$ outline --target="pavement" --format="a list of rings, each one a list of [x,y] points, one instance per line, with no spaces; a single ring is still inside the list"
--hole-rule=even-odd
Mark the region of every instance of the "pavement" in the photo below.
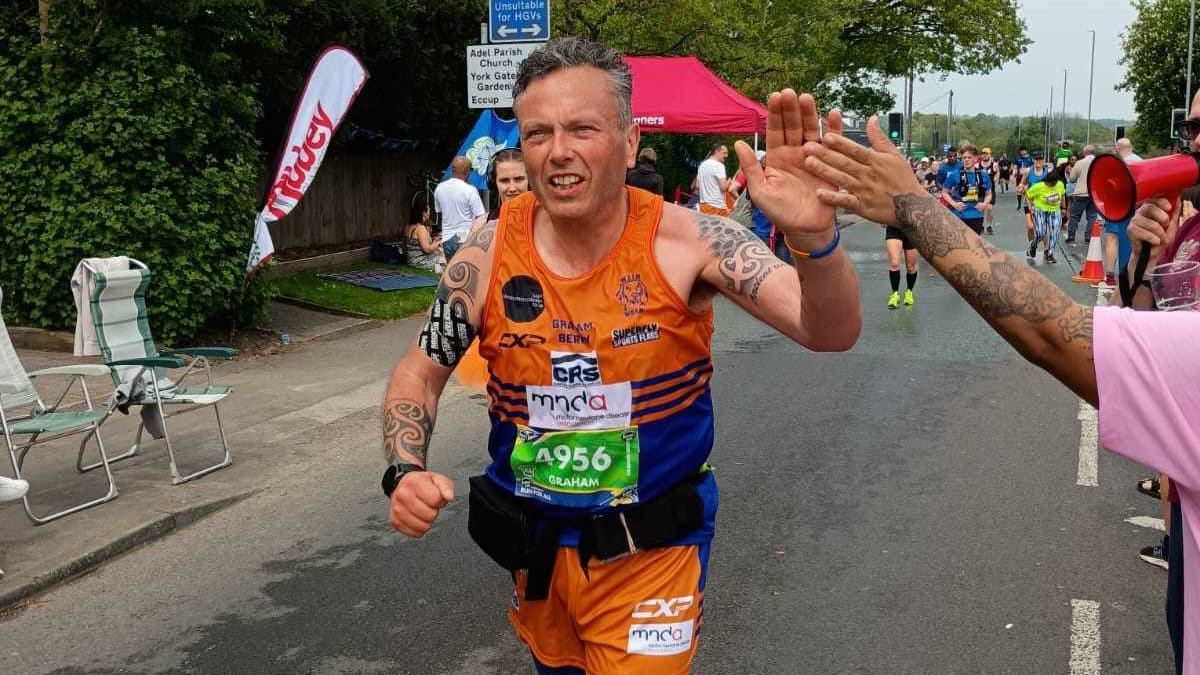
[[[0,612],[42,590],[90,570],[113,557],[158,538],[270,485],[270,474],[298,455],[295,439],[362,407],[381,405],[384,377],[416,330],[417,319],[382,326],[379,322],[331,315],[280,303],[272,303],[265,328],[289,336],[289,346],[279,346],[282,353],[264,358],[250,356],[214,364],[215,382],[235,387],[235,393],[219,406],[235,461],[234,466],[180,486],[171,485],[166,451],[162,441],[145,442],[139,455],[113,464],[118,499],[35,528],[25,517],[19,502],[0,503],[0,596]],[[108,490],[102,470],[79,475],[74,469],[79,437],[35,447],[24,462],[23,475],[31,484],[30,500],[35,513],[42,515],[101,496]],[[201,409],[168,421],[183,474],[219,461],[221,450],[211,409]],[[134,442],[138,417],[114,414],[101,428],[109,457],[123,453]],[[354,367],[343,363],[348,350],[360,349],[350,334],[371,327],[396,339],[385,353],[365,354]],[[100,362],[100,358],[77,358],[58,352],[18,349],[18,353],[27,371],[74,362]],[[66,381],[53,377],[35,382],[45,400],[54,401]],[[107,400],[113,390],[110,379],[90,378],[88,387],[95,401]],[[85,461],[98,460],[92,445]],[[68,400],[79,398],[77,388]]]
[[[723,497],[704,600],[705,616],[695,672],[724,674],[1127,673],[1170,672],[1171,661],[1161,609],[1166,574],[1137,560],[1136,551],[1161,535],[1140,525],[1159,515],[1158,503],[1134,492],[1134,482],[1146,469],[1101,452],[1095,485],[1079,484],[1077,471],[1090,424],[1077,397],[1017,355],[923,261],[915,307],[888,310],[882,231],[860,222],[842,235],[862,279],[865,327],[859,344],[846,354],[810,354],[724,302],[717,302],[713,390],[718,425],[713,457]],[[489,675],[532,672],[528,656],[503,618],[510,592],[506,574],[479,552],[466,533],[465,479],[485,466],[487,420],[481,395],[452,383],[442,400],[429,461],[459,485],[459,494],[424,540],[406,540],[390,530],[380,489],[379,402],[388,372],[417,327],[408,320],[294,346],[273,357],[221,365],[219,380],[238,386],[226,414],[236,464],[186,486],[170,487],[161,449],[118,466],[119,500],[48,526],[33,529],[11,505],[0,507],[0,564],[11,571],[0,591],[36,574],[37,564],[60,565],[157,519],[209,504],[209,514],[35,596],[0,618],[0,659],[7,673],[399,673]],[[1006,194],[993,244],[1021,256],[1025,229]],[[1095,290],[1070,284],[1070,267],[1031,263],[1082,302],[1095,301]],[[197,420],[179,432],[202,454],[216,448]],[[56,486],[72,482],[70,449],[41,459],[61,468]],[[70,538],[91,542],[56,556],[38,551],[52,540],[65,552]],[[128,419],[104,428],[115,440],[132,434]]]

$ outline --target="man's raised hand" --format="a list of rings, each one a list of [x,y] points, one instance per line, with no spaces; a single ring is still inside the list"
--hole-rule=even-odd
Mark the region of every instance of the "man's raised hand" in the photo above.
[[[834,187],[811,172],[805,166],[805,143],[819,143],[821,136],[820,122],[813,96],[806,94],[798,96],[791,88],[772,94],[768,100],[765,167],[759,164],[750,146],[740,140],[734,145],[753,203],[799,247],[817,243],[814,248],[827,244],[834,221],[835,209],[816,199],[818,189],[830,189]],[[833,110],[826,119],[827,130],[836,133],[842,132],[841,114]]]
[[[394,529],[412,538],[421,538],[429,531],[440,510],[454,500],[454,483],[449,477],[435,472],[427,471],[418,471],[405,474],[397,485],[391,496],[389,514],[391,524]]]
[[[831,187],[816,190],[818,199],[830,207],[844,208],[874,222],[889,225],[897,225],[897,218],[893,200],[897,195],[910,194],[928,197],[928,193],[921,188],[905,159],[884,135],[880,128],[877,115],[868,120],[867,132],[872,148],[865,148],[837,133],[828,133],[818,142],[806,142],[804,166],[811,173],[833,186],[841,187],[842,193]]]

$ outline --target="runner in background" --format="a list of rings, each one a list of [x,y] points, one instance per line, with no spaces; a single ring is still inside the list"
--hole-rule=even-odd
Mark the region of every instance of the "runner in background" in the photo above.
[[[968,143],[960,147],[961,169],[948,174],[948,180],[942,183],[943,191],[943,200],[962,221],[978,234],[983,234],[984,211],[981,206],[991,203],[993,192],[990,176],[977,166],[977,149]]]
[[[1032,165],[1022,173],[1018,187],[1018,195],[1026,195],[1029,188],[1042,181],[1051,171],[1050,167],[1045,164],[1041,151],[1036,151],[1031,159]],[[1031,208],[1026,197],[1024,208],[1028,240],[1032,246],[1036,242],[1034,222]],[[1036,247],[1031,248],[1036,251]]]
[[[997,162],[999,179],[998,190],[1005,193],[1011,188],[1011,180],[1013,168],[1013,163],[1006,153],[1002,153]]]
[[[1024,179],[1025,173],[1034,165],[1034,161],[1025,147],[1021,146],[1014,161],[1014,172],[1013,179],[1016,183],[1017,205],[1017,210],[1024,210],[1024,188],[1022,184]]]
[[[1062,226],[1062,203],[1065,197],[1065,186],[1056,170],[1051,172],[1027,190],[1026,195],[1031,205],[1035,229],[1035,238],[1030,244],[1027,254],[1028,258],[1035,259],[1038,242],[1044,242],[1044,261],[1051,264],[1056,263],[1054,252]]]
[[[893,227],[885,226],[885,250],[887,254],[889,263],[889,278],[891,290],[887,303],[889,309],[897,309],[901,301],[899,290],[900,276],[900,262],[903,255],[906,271],[906,289],[903,299],[905,305],[910,306],[915,303],[914,289],[918,276],[918,253],[915,247],[900,229]]]
[[[979,166],[983,171],[987,173],[994,188],[998,180],[998,164],[993,160],[990,147],[984,147],[981,151],[979,162]],[[992,225],[993,217],[994,203],[990,202],[981,205],[981,209],[985,212],[985,228],[987,234],[994,234]],[[994,202],[994,194],[992,198]]]

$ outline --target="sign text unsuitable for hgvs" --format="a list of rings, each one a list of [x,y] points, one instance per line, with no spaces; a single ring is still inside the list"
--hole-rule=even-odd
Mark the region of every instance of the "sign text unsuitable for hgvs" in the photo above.
[[[468,107],[473,109],[488,108],[506,108],[512,106],[512,89],[520,63],[540,45],[536,43],[515,43],[496,45],[476,45],[467,47],[467,91]]]

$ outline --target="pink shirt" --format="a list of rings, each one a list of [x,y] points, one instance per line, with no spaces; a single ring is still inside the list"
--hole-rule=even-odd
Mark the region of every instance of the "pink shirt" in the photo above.
[[[1140,312],[1112,307],[1097,307],[1094,312],[1094,360],[1098,386],[1100,439],[1106,449],[1167,474],[1178,488],[1184,520],[1184,675],[1200,675],[1200,491],[1200,311]]]

